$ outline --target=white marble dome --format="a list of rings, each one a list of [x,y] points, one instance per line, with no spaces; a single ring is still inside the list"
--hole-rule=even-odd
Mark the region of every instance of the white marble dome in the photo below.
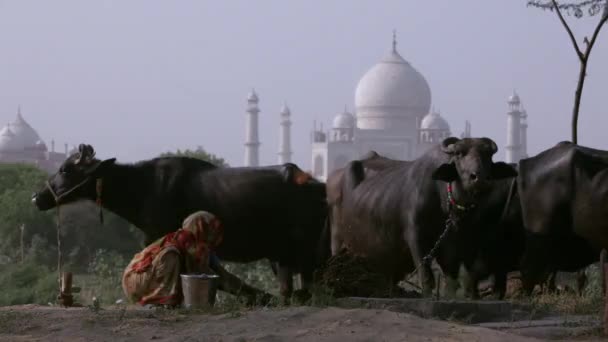
[[[450,127],[447,121],[436,111],[432,111],[423,118],[420,125],[420,129],[425,130],[445,130],[449,131]]]
[[[0,132],[0,152],[9,152],[22,150],[21,146],[20,146],[17,138],[11,129],[9,125],[6,125]]]
[[[333,121],[333,128],[340,129],[353,129],[355,126],[356,121],[354,115],[350,113],[345,109],[344,112],[340,113],[341,114],[336,115]]]
[[[22,150],[36,146],[38,141],[41,141],[41,139],[37,132],[25,121],[21,114],[20,109],[15,120],[15,121],[10,124],[10,129],[14,134],[20,147],[19,149]]]
[[[357,85],[355,97],[357,124],[360,129],[373,128],[382,128],[372,126],[371,121],[386,118],[401,117],[412,118],[419,117],[429,112],[431,101],[431,93],[429,85],[423,76],[405,60],[401,57],[396,48],[396,43],[394,40],[392,51],[376,65],[366,72]]]

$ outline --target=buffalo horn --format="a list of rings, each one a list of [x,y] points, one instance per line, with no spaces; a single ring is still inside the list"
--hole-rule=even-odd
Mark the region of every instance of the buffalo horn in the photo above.
[[[441,148],[444,153],[451,154],[455,152],[454,147],[455,149],[455,145],[454,144],[460,140],[461,139],[459,139],[455,137],[450,137],[445,139],[444,139],[442,143]]]

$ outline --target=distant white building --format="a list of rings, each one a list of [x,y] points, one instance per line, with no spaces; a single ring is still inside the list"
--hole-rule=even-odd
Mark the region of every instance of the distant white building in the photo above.
[[[50,173],[56,172],[68,155],[67,143],[63,153],[55,152],[55,143],[51,140],[51,149],[49,150],[44,142],[33,128],[24,120],[19,107],[15,120],[5,125],[0,131],[0,163],[23,163],[32,164]]]
[[[514,91],[508,100],[509,110],[507,114],[508,115],[507,128],[507,143],[505,147],[506,152],[505,161],[508,163],[516,163],[520,160],[528,157],[527,152],[527,113],[523,107],[519,95]]]
[[[281,109],[280,116],[279,148],[278,155],[278,163],[282,164],[291,162],[292,151],[291,148],[291,112],[287,104],[284,104],[283,108]]]
[[[355,115],[346,110],[335,117],[331,129],[327,132],[314,126],[312,134],[312,168],[313,176],[324,180],[331,171],[344,166],[353,159],[357,159],[371,150],[393,159],[410,160],[419,156],[430,147],[452,134],[447,121],[440,115],[439,111],[431,110],[431,90],[423,75],[419,72],[398,53],[395,35],[393,37],[392,48],[389,53],[368,71],[363,76],[356,87],[355,96]]]
[[[259,121],[258,117],[260,111],[258,105],[260,99],[253,88],[247,97],[246,122],[245,160],[243,165],[247,166],[259,166],[259,149],[260,145],[259,136]]]
[[[355,90],[355,105],[354,114],[346,108],[334,117],[331,128],[323,130],[323,124],[314,123],[311,134],[312,150],[311,170],[314,177],[324,181],[333,170],[345,166],[349,161],[358,159],[371,150],[390,158],[401,160],[411,160],[417,158],[430,148],[453,134],[447,120],[436,110],[431,108],[431,90],[423,75],[399,54],[395,35],[393,35],[392,50],[362,76]],[[519,159],[527,157],[527,114],[520,105],[519,95],[515,94],[508,98],[509,109],[508,113],[507,161],[516,163]],[[257,155],[259,144],[257,130],[258,97],[253,91],[248,98],[248,110],[246,148],[246,156]],[[279,145],[279,163],[291,160],[286,157],[291,155],[290,129],[291,124],[289,108],[285,107],[280,112],[281,126]],[[465,120],[465,128],[460,137],[471,137],[471,123]],[[252,165],[250,159],[246,159],[245,165]]]

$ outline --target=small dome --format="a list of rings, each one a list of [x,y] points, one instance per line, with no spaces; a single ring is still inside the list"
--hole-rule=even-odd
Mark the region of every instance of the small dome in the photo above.
[[[447,121],[442,117],[440,115],[437,111],[433,111],[426,115],[421,122],[420,129],[427,130],[450,130],[450,127]]]
[[[334,118],[333,123],[333,128],[340,129],[350,129],[354,128],[356,123],[354,115],[348,112],[345,107],[344,112],[339,114]]]
[[[281,109],[280,114],[283,116],[289,116],[291,113],[289,107],[288,108],[287,104],[283,104],[282,108]]]
[[[253,88],[248,95],[247,98],[247,100],[250,102],[258,102],[259,100],[258,96]]]
[[[510,97],[509,95],[508,102],[510,104],[519,104],[520,102],[520,98],[516,92],[514,91],[512,95]]]
[[[47,151],[48,149],[45,143],[41,140],[40,140],[36,142],[36,147],[38,150]]]
[[[11,151],[17,151],[21,150],[19,142],[16,136],[12,131],[9,125],[6,125],[0,132],[0,151],[4,152]]]

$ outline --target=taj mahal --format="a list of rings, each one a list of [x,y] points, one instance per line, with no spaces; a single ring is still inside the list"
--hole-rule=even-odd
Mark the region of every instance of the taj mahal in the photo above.
[[[390,158],[402,160],[412,160],[424,153],[428,148],[441,142],[444,138],[454,135],[448,122],[439,111],[432,107],[431,88],[422,74],[399,54],[395,34],[393,34],[392,46],[387,54],[361,77],[354,91],[355,108],[353,114],[346,108],[334,117],[330,130],[323,130],[323,123],[314,122],[311,134],[311,164],[301,166],[312,172],[313,176],[324,181],[333,170],[343,167],[350,161],[360,158],[371,150]],[[63,152],[55,151],[55,142],[51,141],[50,148],[26,121],[19,108],[15,119],[0,130],[0,163],[27,163],[35,165],[48,172],[54,172],[72,152],[65,143]],[[527,114],[516,91],[507,98],[507,139],[504,161],[514,163],[527,156]],[[260,98],[253,88],[247,97],[245,149],[244,166],[259,166],[259,153],[260,143],[259,130]],[[285,104],[279,111],[279,129],[278,164],[291,162],[291,109]],[[466,120],[460,137],[471,137],[471,124]]]
[[[430,147],[453,135],[450,125],[440,112],[431,107],[432,103],[431,90],[423,75],[398,53],[396,35],[393,34],[392,47],[388,54],[366,72],[359,81],[356,87],[354,97],[355,109],[353,114],[346,109],[334,117],[330,130],[324,130],[322,123],[318,127],[315,121],[311,135],[311,170],[314,177],[324,181],[332,171],[345,166],[349,161],[358,159],[371,150],[390,158],[402,160],[411,160],[417,158]],[[505,162],[514,163],[527,156],[527,114],[518,95],[515,91],[507,98],[507,140]],[[247,98],[246,123],[245,166],[257,166],[259,162],[259,148],[260,144],[258,134],[259,96],[253,89]],[[278,163],[291,162],[290,120],[291,111],[285,104],[280,111]],[[460,137],[471,137],[471,124],[466,120]]]
[[[40,137],[38,133],[24,118],[19,107],[14,121],[7,123],[0,131],[0,163],[22,163],[34,165],[41,169],[51,173],[56,171],[72,151],[68,151],[68,145],[64,144],[64,152],[55,151],[55,141],[51,140],[50,150],[47,145]]]

